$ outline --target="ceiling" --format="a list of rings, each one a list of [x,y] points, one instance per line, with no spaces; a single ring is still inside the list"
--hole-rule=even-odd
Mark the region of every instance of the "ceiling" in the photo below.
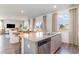
[[[63,10],[68,8],[72,6],[69,4],[56,4],[56,5],[56,9],[52,6],[55,6],[55,5],[51,4],[3,4],[1,5],[0,3],[0,19],[26,19],[33,18],[38,16],[48,14],[46,13],[51,13],[52,11],[52,14],[55,10]],[[21,13],[21,10],[25,11],[23,12],[25,13]]]

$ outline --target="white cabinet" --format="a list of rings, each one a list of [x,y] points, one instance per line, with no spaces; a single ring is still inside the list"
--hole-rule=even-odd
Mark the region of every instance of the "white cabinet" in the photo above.
[[[57,49],[61,46],[61,34],[58,34],[52,37],[51,38],[51,53],[55,53]]]

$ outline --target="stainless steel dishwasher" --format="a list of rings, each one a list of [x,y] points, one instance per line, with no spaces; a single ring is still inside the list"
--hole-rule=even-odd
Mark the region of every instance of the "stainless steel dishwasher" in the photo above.
[[[42,40],[38,42],[38,54],[50,54],[51,53],[50,50],[50,44],[51,38],[47,38],[47,39]]]

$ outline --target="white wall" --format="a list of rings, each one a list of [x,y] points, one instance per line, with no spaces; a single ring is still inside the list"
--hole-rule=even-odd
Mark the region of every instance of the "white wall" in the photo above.
[[[23,21],[21,20],[4,20],[4,27],[6,28],[8,27],[6,27],[8,23],[9,24],[15,24],[15,27],[19,27],[21,23],[22,25],[23,23]]]
[[[48,32],[52,32],[52,14],[47,14],[47,30]]]

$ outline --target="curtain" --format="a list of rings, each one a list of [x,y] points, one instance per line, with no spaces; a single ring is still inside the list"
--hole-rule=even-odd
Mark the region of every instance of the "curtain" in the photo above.
[[[0,32],[3,32],[3,28],[4,28],[3,24],[3,20],[0,20]]]
[[[43,27],[45,33],[47,30],[46,24],[47,24],[46,16],[43,16],[43,20],[44,28]]]
[[[57,32],[57,13],[54,13],[52,16],[52,32]]]
[[[34,32],[35,25],[35,21],[36,21],[34,17],[33,20],[33,30]]]
[[[5,30],[4,25],[4,21],[2,19],[2,32],[6,31]]]
[[[73,44],[78,45],[78,9],[76,8],[72,9],[69,10],[70,14],[71,22],[70,21],[70,26],[69,39],[69,43]]]

